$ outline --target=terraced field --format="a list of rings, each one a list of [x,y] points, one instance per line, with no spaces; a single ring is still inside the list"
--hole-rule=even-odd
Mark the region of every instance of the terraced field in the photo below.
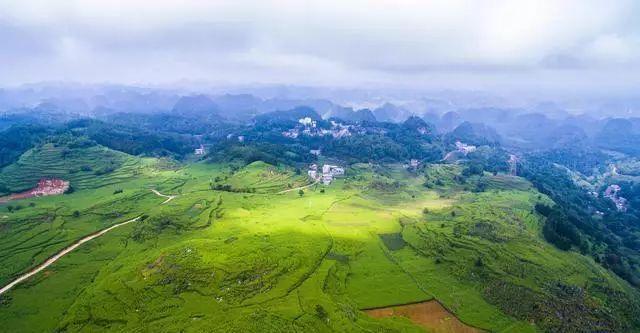
[[[236,170],[227,165],[199,163],[168,171],[147,170],[123,185],[123,192],[114,194],[115,184],[57,197],[31,199],[35,206],[28,205],[0,220],[0,282],[8,280],[84,234],[132,216],[145,215],[144,221],[123,226],[71,253],[41,273],[0,297],[0,328],[18,332],[184,331],[193,332],[422,332],[425,326],[405,315],[373,319],[363,310],[436,300],[460,321],[448,327],[476,328],[495,332],[575,331],[577,327],[594,327],[603,331],[631,331],[638,326],[640,296],[637,290],[579,253],[562,252],[543,241],[540,235],[541,218],[532,210],[535,203],[550,201],[519,179],[504,177],[490,180],[484,192],[465,191],[487,180],[478,176],[458,185],[455,181],[459,168],[437,165],[421,174],[411,174],[397,167],[357,165],[347,171],[347,177],[331,184],[282,194],[278,192],[304,180],[292,170],[256,163]],[[253,192],[215,190],[215,184],[233,184],[233,188],[261,188]],[[163,205],[157,205],[166,199],[151,193],[150,188],[177,197]],[[444,181],[436,185],[434,174]],[[434,181],[430,189],[423,184]]]
[[[309,182],[306,175],[296,175],[289,171],[269,165],[263,162],[258,161],[250,164],[244,167],[240,170],[221,182],[230,185],[232,189],[248,192],[267,193],[274,193],[283,190],[283,184],[285,188],[293,188],[307,184]]]
[[[141,159],[97,145],[90,147],[78,149],[73,149],[64,145],[58,146],[49,143],[32,149],[27,152],[15,163],[4,168],[0,174],[0,183],[11,192],[20,192],[34,187],[41,178],[58,178],[70,181],[73,189],[80,189],[95,188],[122,182],[131,179],[142,172],[143,164]]]

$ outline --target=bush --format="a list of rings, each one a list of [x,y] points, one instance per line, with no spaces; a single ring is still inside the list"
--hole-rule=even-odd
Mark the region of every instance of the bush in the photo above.
[[[315,316],[324,321],[327,321],[328,319],[328,314],[327,312],[322,305],[318,304],[315,307]]]

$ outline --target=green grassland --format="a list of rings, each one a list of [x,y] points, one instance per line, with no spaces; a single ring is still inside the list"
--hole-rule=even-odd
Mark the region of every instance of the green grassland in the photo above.
[[[0,327],[5,331],[22,332],[418,332],[422,330],[403,318],[372,319],[360,310],[364,309],[436,299],[467,324],[490,331],[511,332],[639,331],[640,293],[588,258],[574,252],[562,252],[547,244],[541,236],[542,219],[532,209],[537,202],[551,203],[521,178],[488,174],[461,181],[458,166],[436,165],[414,174],[395,166],[353,165],[346,175],[329,186],[313,185],[303,192],[279,192],[308,183],[291,169],[256,162],[239,169],[227,165],[196,163],[178,168],[159,168],[157,162],[138,161],[138,172],[122,171],[130,180],[114,184],[99,179],[70,195],[29,199],[18,212],[8,213],[0,205],[0,280],[4,283],[84,235],[131,217],[144,215],[144,219],[117,229],[86,244],[0,298]],[[150,192],[152,188],[178,197],[168,202]],[[231,185],[222,189],[214,185]]]

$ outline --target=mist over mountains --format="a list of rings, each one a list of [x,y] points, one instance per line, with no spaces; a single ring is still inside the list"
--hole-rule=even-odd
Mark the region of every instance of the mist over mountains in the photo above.
[[[639,128],[640,100],[610,98],[585,106],[567,100],[554,102],[522,98],[516,100],[485,93],[457,91],[423,92],[404,91],[400,92],[332,89],[288,86],[265,86],[244,88],[244,94],[237,88],[230,88],[230,92],[213,88],[208,93],[171,88],[148,88],[120,85],[87,85],[66,83],[40,83],[0,90],[0,130],[15,124],[38,124],[43,125],[60,124],[74,119],[89,118],[115,120],[123,117],[169,119],[179,117],[209,124],[245,124],[267,118],[261,115],[303,107],[309,107],[323,119],[338,119],[349,122],[380,122],[401,123],[414,115],[435,126],[438,133],[481,132],[478,136],[504,145],[532,149],[580,142],[608,146],[629,146],[640,133]]]

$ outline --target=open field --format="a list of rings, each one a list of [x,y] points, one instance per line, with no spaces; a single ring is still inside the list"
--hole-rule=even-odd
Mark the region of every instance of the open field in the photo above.
[[[428,301],[418,303],[380,308],[365,310],[367,314],[375,318],[404,317],[432,332],[437,333],[478,333],[483,331],[464,324],[460,321],[440,304],[436,301]]]
[[[145,164],[129,182],[108,185],[96,184],[67,195],[24,200],[22,209],[9,213],[0,205],[0,281],[2,285],[83,236],[137,216],[145,216],[144,221],[125,225],[89,242],[0,297],[0,326],[14,332],[178,331],[269,332],[420,332],[424,328],[399,315],[377,320],[361,310],[436,300],[461,321],[450,332],[465,332],[464,324],[488,331],[504,332],[571,331],[572,325],[557,321],[557,313],[578,318],[583,325],[600,325],[601,329],[625,330],[637,317],[639,294],[626,283],[580,254],[560,251],[543,241],[540,235],[541,220],[532,207],[549,199],[531,189],[524,181],[506,176],[492,179],[486,192],[472,193],[455,184],[456,167],[437,166],[425,173],[443,178],[443,184],[425,188],[426,177],[394,167],[381,168],[359,165],[328,187],[311,186],[301,195],[296,191],[276,194],[307,181],[290,170],[256,162],[236,171],[226,165],[199,163],[163,171]],[[442,310],[425,308],[423,318],[441,318]],[[229,184],[233,190],[215,190],[215,184]],[[175,198],[168,200],[153,193],[152,189]],[[557,299],[562,308],[552,306]]]

